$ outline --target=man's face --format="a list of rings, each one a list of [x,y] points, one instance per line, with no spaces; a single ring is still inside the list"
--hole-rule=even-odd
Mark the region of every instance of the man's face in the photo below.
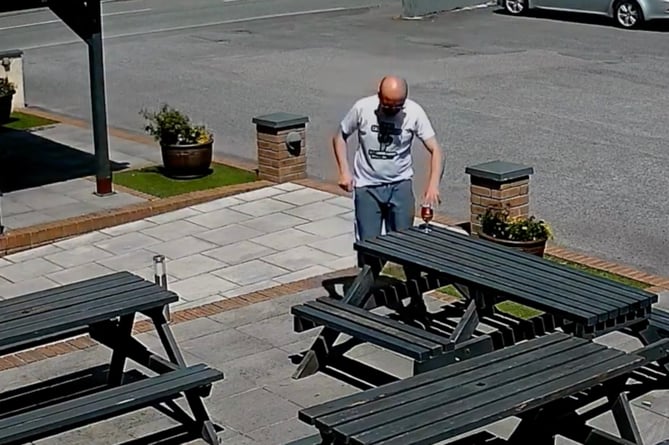
[[[388,97],[380,93],[379,94],[379,101],[380,99],[379,111],[386,116],[391,117],[396,115],[404,108],[405,98],[396,98]]]

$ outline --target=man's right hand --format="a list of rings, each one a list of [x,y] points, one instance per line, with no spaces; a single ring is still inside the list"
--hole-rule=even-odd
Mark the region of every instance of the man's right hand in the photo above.
[[[352,192],[354,187],[354,181],[352,176],[348,173],[342,173],[344,174],[340,174],[338,181],[338,185],[344,190],[347,192]]]

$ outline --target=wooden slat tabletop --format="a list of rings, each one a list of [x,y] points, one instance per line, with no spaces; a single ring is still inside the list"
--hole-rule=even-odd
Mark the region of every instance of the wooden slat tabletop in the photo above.
[[[364,254],[401,264],[413,264],[428,272],[447,277],[461,283],[478,286],[510,299],[588,326],[614,319],[635,310],[648,307],[657,301],[657,295],[543,259],[483,240],[457,233],[441,227],[433,226],[429,234],[416,227],[356,243],[354,248]]]
[[[431,444],[464,434],[504,418],[530,410],[630,372],[645,363],[644,358],[561,333],[555,333],[449,366],[300,411],[300,419],[318,427],[322,432],[333,433],[340,443],[397,445]]]
[[[16,344],[83,327],[120,316],[155,308],[178,301],[178,296],[153,283],[127,272],[119,272],[63,286],[8,299],[0,302],[0,353]]]

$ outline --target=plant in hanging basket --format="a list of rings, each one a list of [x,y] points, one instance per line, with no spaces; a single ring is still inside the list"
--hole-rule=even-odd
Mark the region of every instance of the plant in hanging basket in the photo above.
[[[553,238],[553,232],[551,226],[543,220],[539,220],[534,216],[520,216],[510,217],[507,209],[499,210],[487,209],[485,213],[478,218],[481,225],[480,237],[509,247],[513,247],[527,252],[542,256],[546,245],[546,241]]]
[[[11,116],[12,104],[13,97],[16,92],[16,86],[6,78],[0,78],[0,124],[5,124],[3,123],[9,122]]]
[[[13,96],[16,92],[16,86],[6,78],[0,78],[0,97]]]
[[[213,157],[213,134],[206,126],[193,124],[189,116],[182,112],[164,103],[158,111],[141,110],[140,114],[147,120],[145,131],[152,136],[161,146],[163,163],[167,175],[179,179],[185,179],[201,177],[211,172],[210,167]]]

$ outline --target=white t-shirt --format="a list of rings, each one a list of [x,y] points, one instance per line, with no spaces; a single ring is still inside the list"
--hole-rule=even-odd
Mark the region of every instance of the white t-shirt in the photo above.
[[[340,129],[345,139],[357,130],[359,145],[355,153],[353,174],[356,187],[376,185],[409,179],[413,177],[411,149],[415,135],[423,141],[434,137],[435,133],[430,121],[422,107],[412,100],[407,99],[403,109],[395,116],[386,116],[382,113],[376,113],[379,106],[379,99],[376,94],[357,101],[341,122]]]

